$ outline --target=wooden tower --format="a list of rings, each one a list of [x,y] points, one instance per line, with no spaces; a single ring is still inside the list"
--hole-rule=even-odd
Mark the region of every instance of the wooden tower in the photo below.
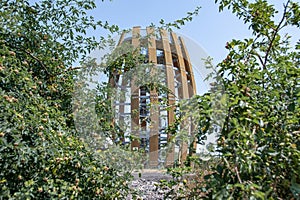
[[[175,158],[175,143],[170,143],[172,136],[166,133],[166,128],[174,123],[175,108],[174,106],[176,102],[182,99],[188,99],[196,94],[196,86],[192,66],[186,46],[182,37],[177,37],[176,33],[163,30],[156,31],[152,28],[141,29],[140,27],[133,27],[132,32],[124,32],[119,39],[118,46],[128,42],[134,47],[140,49],[141,54],[144,54],[148,62],[154,64],[150,71],[152,74],[159,72],[163,77],[162,83],[170,90],[167,94],[161,94],[155,89],[148,88],[142,85],[136,84],[136,80],[133,76],[131,80],[126,82],[121,72],[116,76],[111,76],[109,81],[114,87],[118,87],[127,93],[130,98],[125,98],[113,101],[113,105],[116,111],[116,121],[121,124],[127,122],[128,129],[123,132],[132,135],[135,139],[131,140],[131,149],[135,150],[143,148],[149,156],[149,160],[147,167],[152,168],[156,168],[160,166],[173,166]],[[183,161],[185,160],[188,152],[188,144],[182,142],[178,156]],[[167,105],[164,106],[158,103],[164,97]],[[161,150],[164,148],[166,148],[164,155]]]

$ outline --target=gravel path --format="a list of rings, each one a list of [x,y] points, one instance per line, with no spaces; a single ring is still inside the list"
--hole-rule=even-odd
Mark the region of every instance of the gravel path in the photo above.
[[[164,199],[164,194],[165,194],[171,189],[167,188],[161,188],[157,186],[160,182],[160,180],[169,180],[172,178],[171,176],[166,174],[165,171],[157,170],[146,170],[142,172],[141,173],[141,177],[139,177],[139,173],[133,173],[134,177],[134,179],[131,184],[131,187],[137,191],[138,195],[138,199],[149,200],[157,200]],[[133,198],[130,195],[127,199],[129,200]]]

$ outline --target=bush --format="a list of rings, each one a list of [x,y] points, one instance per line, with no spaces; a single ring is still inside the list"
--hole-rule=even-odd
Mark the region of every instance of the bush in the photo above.
[[[85,10],[94,8],[94,3],[89,1],[43,1],[31,4],[27,1],[2,1],[0,7],[1,19],[0,36],[0,143],[0,199],[102,199],[125,198],[129,190],[128,185],[131,176],[125,172],[121,174],[117,169],[111,168],[80,139],[79,134],[75,129],[72,112],[72,98],[74,82],[73,78],[77,72],[69,65],[85,51],[99,45],[91,38],[84,38],[79,35],[84,33],[86,28],[97,26],[101,23],[86,19]]]
[[[253,31],[253,38],[242,40],[233,40],[225,45],[229,52],[226,59],[217,66],[216,81],[210,95],[212,99],[219,99],[219,101],[210,101],[211,108],[206,112],[216,114],[206,115],[205,119],[209,118],[210,128],[207,133],[215,132],[218,136],[217,150],[220,154],[222,161],[213,168],[213,173],[206,176],[206,186],[205,191],[209,191],[206,198],[219,199],[288,199],[299,198],[300,166],[300,144],[299,129],[300,93],[299,42],[293,47],[290,42],[290,36],[282,36],[279,31],[289,27],[299,28],[300,14],[299,3],[288,1],[283,7],[283,15],[279,21],[275,21],[277,11],[265,1],[256,1],[251,3],[247,1],[226,1],[220,0],[220,11],[226,7],[232,8],[233,12],[246,23],[250,24],[249,28]]]

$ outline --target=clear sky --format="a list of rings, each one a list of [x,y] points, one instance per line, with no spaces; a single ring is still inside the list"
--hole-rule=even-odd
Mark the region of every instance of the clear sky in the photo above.
[[[122,28],[127,29],[136,26],[146,27],[152,23],[157,24],[159,23],[160,19],[164,19],[168,23],[186,16],[186,13],[194,10],[196,6],[201,6],[199,15],[194,18],[193,21],[188,23],[179,30],[173,30],[191,38],[201,46],[210,57],[214,58],[214,63],[220,62],[227,54],[225,47],[226,42],[232,39],[241,39],[250,37],[251,33],[248,29],[248,25],[246,25],[229,11],[225,10],[219,14],[218,7],[214,2],[214,0],[137,0],[119,0],[105,1],[103,2],[99,0],[97,3],[97,9],[91,13],[98,19],[119,25]],[[277,8],[282,9],[282,4],[286,1],[280,0],[269,0],[269,2],[275,4]],[[300,33],[294,30],[290,30],[292,35],[297,35],[298,40],[300,37]],[[92,34],[102,34],[99,32],[95,32]]]
[[[218,62],[226,56],[226,50],[224,47],[227,41],[233,38],[243,38],[251,35],[246,26],[244,24],[228,11],[221,13],[218,12],[218,7],[214,4],[214,0],[145,0],[112,0],[114,1],[97,2],[98,9],[91,13],[98,19],[105,20],[111,23],[116,24],[125,29],[135,26],[140,26],[144,28],[152,23],[157,24],[159,23],[160,19],[164,19],[168,23],[186,16],[186,13],[194,10],[197,6],[201,6],[199,15],[194,18],[192,22],[189,22],[179,30],[175,29],[173,30],[191,38],[196,42],[212,57]]]

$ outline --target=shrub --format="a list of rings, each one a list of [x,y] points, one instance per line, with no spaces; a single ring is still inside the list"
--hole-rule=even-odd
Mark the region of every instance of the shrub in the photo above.
[[[83,37],[86,28],[100,26],[102,24],[89,19],[85,11],[95,7],[93,1],[42,1],[32,4],[27,1],[2,1],[0,7],[0,95],[0,189],[0,199],[98,199],[125,198],[129,189],[127,184],[131,176],[127,173],[120,174],[117,169],[111,168],[80,139],[79,134],[75,129],[72,112],[72,98],[74,82],[73,78],[77,71],[70,66],[79,56],[98,45],[93,38]],[[106,28],[113,29],[106,24]]]

